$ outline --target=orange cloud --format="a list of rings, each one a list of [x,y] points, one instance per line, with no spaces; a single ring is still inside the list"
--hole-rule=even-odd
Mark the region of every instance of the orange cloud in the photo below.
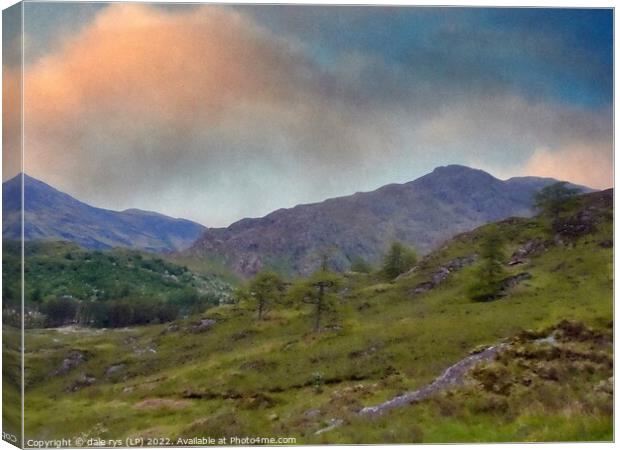
[[[57,148],[51,148],[58,143],[64,155],[92,149],[92,135],[107,134],[108,138],[132,147],[144,132],[172,130],[179,135],[231,132],[243,134],[251,128],[259,132],[267,126],[279,128],[274,133],[291,142],[290,149],[294,151],[309,143],[321,143],[346,152],[367,141],[362,130],[375,128],[368,112],[358,113],[358,107],[329,94],[331,80],[306,57],[300,45],[289,39],[280,39],[239,13],[212,5],[171,12],[140,4],[112,4],[78,35],[67,40],[62,48],[37,62],[26,70],[25,97],[29,166],[36,172],[60,163]]]
[[[39,61],[27,71],[25,97],[28,115],[33,127],[51,120],[77,120],[92,109],[139,118],[146,117],[183,124],[222,117],[230,105],[258,101],[271,103],[295,98],[305,66],[301,53],[288,44],[279,41],[237,13],[214,6],[207,6],[184,12],[170,13],[141,4],[113,4],[97,17],[96,21],[78,36],[67,41],[62,49]]]
[[[199,181],[203,190],[218,190],[208,183],[224,185],[221,172],[236,173],[252,192],[237,193],[241,200],[258,192],[255,186],[276,173],[286,172],[295,178],[300,171],[307,175],[305,190],[323,189],[317,198],[327,195],[324,190],[329,182],[316,183],[309,171],[342,173],[335,163],[344,161],[351,166],[373,164],[369,159],[355,156],[373,146],[377,154],[385,149],[381,144],[387,118],[342,94],[343,88],[308,58],[301,43],[279,37],[232,9],[210,5],[170,11],[146,4],[111,4],[77,34],[69,37],[54,51],[27,67],[25,75],[25,171],[70,192],[78,192],[84,200],[111,207],[122,207],[118,199],[157,209],[153,199],[171,198],[166,206],[182,204],[178,197],[194,195]],[[196,217],[186,206],[170,213]],[[333,183],[342,182],[333,176]]]
[[[3,111],[2,120],[3,131],[2,135],[3,157],[3,180],[11,178],[21,171],[21,70],[4,66],[3,71],[2,102]]]
[[[547,149],[537,149],[522,170],[523,174],[545,177],[551,177],[562,180],[567,180],[590,187],[602,189],[612,187],[614,183],[613,176],[613,161],[612,154],[609,148],[599,149],[579,146],[558,151],[551,151]]]

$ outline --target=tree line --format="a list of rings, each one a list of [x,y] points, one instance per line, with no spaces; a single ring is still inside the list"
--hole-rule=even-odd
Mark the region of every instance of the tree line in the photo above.
[[[219,304],[219,298],[214,294],[202,294],[192,288],[183,288],[172,294],[166,299],[158,299],[135,296],[131,296],[115,300],[80,300],[68,295],[64,295],[48,299],[39,306],[40,311],[43,315],[44,319],[41,326],[50,327],[56,327],[71,324],[85,326],[114,328],[135,325],[143,325],[170,322],[183,315],[189,315],[203,311],[208,308]]]

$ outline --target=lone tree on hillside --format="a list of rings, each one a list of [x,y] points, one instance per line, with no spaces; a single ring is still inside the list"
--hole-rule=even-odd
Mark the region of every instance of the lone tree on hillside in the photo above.
[[[256,302],[257,316],[258,320],[262,320],[266,311],[271,303],[275,303],[281,299],[284,293],[285,287],[283,280],[274,272],[270,271],[260,271],[248,284],[245,297],[250,300]]]
[[[504,244],[497,225],[491,225],[488,230],[481,247],[481,256],[482,260],[474,275],[474,282],[469,286],[468,293],[469,297],[476,301],[489,301],[495,299],[500,295],[502,288],[502,283],[506,276],[503,263],[505,259],[504,248]]]
[[[322,318],[326,312],[333,311],[336,301],[336,293],[340,286],[342,281],[340,276],[328,270],[322,268],[314,273],[310,278],[298,281],[290,290],[290,296],[293,301],[314,305],[314,332],[320,331]]]
[[[386,277],[391,280],[410,269],[414,266],[417,261],[417,255],[414,249],[410,248],[399,242],[393,242],[388,252],[385,256],[383,261],[382,270]]]
[[[534,195],[534,207],[540,211],[549,214],[553,220],[557,220],[561,214],[574,208],[578,201],[577,197],[580,192],[579,189],[568,187],[566,182],[558,182],[545,187]]]

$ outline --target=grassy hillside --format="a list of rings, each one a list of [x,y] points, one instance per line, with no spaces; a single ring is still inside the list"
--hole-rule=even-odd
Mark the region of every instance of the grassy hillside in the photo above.
[[[336,311],[325,320],[323,332],[313,333],[310,305],[284,304],[270,311],[266,320],[258,323],[249,305],[226,305],[208,310],[204,314],[169,324],[111,330],[73,329],[26,331],[26,434],[28,438],[96,437],[109,439],[130,437],[165,438],[178,445],[177,438],[235,436],[293,437],[300,443],[444,442],[584,440],[612,440],[611,358],[612,294],[612,227],[611,192],[589,195],[560,233],[550,234],[549,218],[511,219],[498,223],[514,265],[505,265],[509,275],[530,274],[494,302],[473,302],[465,295],[479,262],[476,258],[487,226],[458,236],[420,262],[414,271],[389,283],[370,275],[347,274]],[[506,342],[506,348],[497,361],[481,363],[465,378],[469,381],[419,403],[394,410],[381,417],[359,417],[358,410],[424,386],[475,349]],[[441,272],[450,272],[429,290],[420,289]],[[456,269],[456,258],[475,262]]]

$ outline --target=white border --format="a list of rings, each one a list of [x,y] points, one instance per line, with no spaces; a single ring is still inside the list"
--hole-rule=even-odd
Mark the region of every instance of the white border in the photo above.
[[[413,6],[515,7],[587,8],[615,8],[616,1],[591,0],[587,1],[555,0],[546,0],[540,4],[533,0],[527,1],[508,1],[478,0],[474,3],[451,0],[442,0],[434,4],[428,1],[408,0],[377,0],[373,1],[363,0],[340,0],[336,2],[332,0],[301,1],[297,0],[272,0],[268,1],[252,0],[246,0],[239,2],[228,0],[203,2],[206,3],[229,4],[306,4],[319,5],[340,4],[344,5]],[[552,449],[556,450],[568,448],[578,449],[584,446],[595,449],[609,449],[617,447],[614,443],[560,443],[556,444],[539,443],[535,444],[432,444],[433,447],[444,448],[477,449],[482,446],[486,449],[494,450],[508,446],[512,449],[527,449],[534,445],[539,449]],[[175,0],[132,0],[141,3],[203,3]],[[614,288],[620,274],[618,263],[618,255],[614,250]],[[618,79],[618,75],[614,65],[614,112],[619,102],[615,96],[615,89]],[[15,0],[0,0],[0,6],[4,9],[17,3]],[[617,186],[620,176],[617,170],[617,163],[614,157],[614,185]],[[618,39],[614,32],[614,63],[618,56]],[[620,422],[618,415],[614,413],[614,438]],[[4,441],[0,441],[0,450],[16,448]],[[614,362],[618,355],[618,340],[615,334],[614,345]],[[618,236],[619,224],[614,222],[614,242]],[[345,449],[352,446],[329,445],[330,449]],[[375,445],[373,448],[388,449],[396,445]],[[614,116],[614,136],[619,130],[619,126]],[[617,210],[619,201],[615,196],[613,210]],[[308,449],[321,449],[321,446],[302,446]],[[614,289],[614,304],[618,296],[618,290]],[[399,447],[415,447],[412,445],[397,445]],[[183,449],[188,447],[165,447]],[[3,216],[0,207],[0,222]],[[616,18],[614,9],[614,28]],[[225,447],[229,448],[247,448],[245,447]],[[24,160],[22,147],[22,165]],[[24,44],[22,39],[22,54]],[[0,172],[2,163],[0,157]],[[22,413],[23,411],[23,396],[22,398]],[[615,153],[615,139],[614,141],[614,155]],[[0,33],[2,27],[0,20]],[[2,281],[0,277],[0,290]],[[616,318],[614,310],[614,323]],[[2,387],[0,383],[0,396]],[[108,3],[103,1],[97,3]],[[0,122],[0,133],[2,126]]]

